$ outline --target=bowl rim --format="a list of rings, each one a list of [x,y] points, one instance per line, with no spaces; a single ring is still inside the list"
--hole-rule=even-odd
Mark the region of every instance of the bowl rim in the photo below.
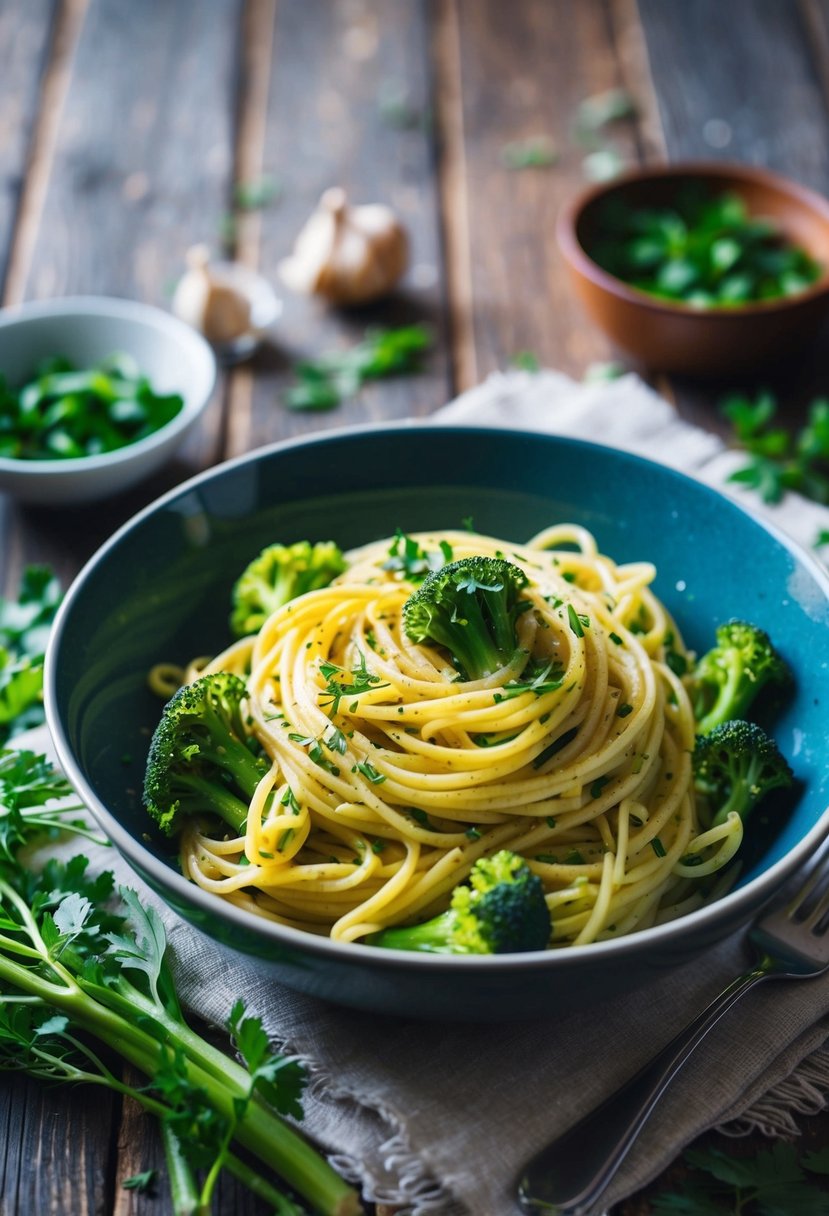
[[[745,885],[679,918],[612,940],[571,947],[498,955],[432,955],[393,949],[380,950],[357,942],[339,942],[256,916],[202,889],[143,845],[98,798],[75,761],[57,706],[56,669],[61,636],[74,601],[87,578],[128,533],[158,511],[212,479],[280,453],[299,448],[321,447],[366,434],[395,434],[415,430],[433,432],[436,439],[451,433],[490,433],[494,440],[504,437],[504,426],[444,424],[412,418],[390,422],[358,424],[266,444],[194,475],[154,500],[121,525],[92,555],[67,589],[51,630],[44,666],[44,697],[48,727],[62,769],[102,831],[129,865],[146,881],[149,873],[158,891],[173,890],[178,904],[220,918],[227,928],[259,936],[261,942],[275,949],[287,947],[337,963],[369,962],[390,971],[414,967],[425,972],[463,969],[508,972],[532,967],[578,965],[608,957],[612,959],[639,952],[643,942],[658,945],[691,935],[730,915],[747,924],[752,909],[778,891],[829,832],[829,805],[792,849]],[[550,441],[572,448],[610,452],[640,466],[642,472],[655,467],[670,479],[693,484],[697,490],[724,502],[765,531],[814,577],[829,601],[829,572],[806,550],[772,522],[752,514],[741,503],[699,479],[634,452],[580,438],[509,427],[509,434],[526,441]]]
[[[177,389],[183,399],[182,408],[167,424],[141,439],[110,452],[87,456],[50,459],[25,459],[0,456],[0,475],[48,480],[52,477],[94,472],[130,463],[144,454],[173,441],[196,421],[209,404],[216,385],[218,371],[215,353],[202,335],[172,314],[154,305],[119,297],[75,295],[52,300],[30,301],[0,309],[0,332],[33,320],[75,317],[106,320],[114,318],[138,323],[157,333],[170,332],[199,375],[192,395]]]
[[[829,199],[807,186],[764,167],[728,161],[688,160],[662,165],[636,167],[610,180],[591,186],[564,203],[556,218],[555,235],[559,249],[570,266],[593,284],[624,302],[669,315],[734,324],[747,317],[762,316],[798,308],[829,293],[829,261],[825,264],[819,277],[807,287],[793,295],[746,303],[726,308],[694,307],[680,301],[665,300],[634,287],[604,269],[594,260],[578,238],[578,224],[586,209],[596,201],[628,186],[674,178],[728,179],[766,185],[794,199],[803,210],[819,216],[829,229]]]

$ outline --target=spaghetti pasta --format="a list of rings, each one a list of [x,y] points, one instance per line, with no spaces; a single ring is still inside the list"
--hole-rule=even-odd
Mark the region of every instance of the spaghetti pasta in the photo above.
[[[327,587],[301,595],[273,613],[256,634],[178,673],[182,682],[202,673],[229,671],[245,680],[249,726],[271,762],[250,803],[244,834],[230,838],[207,817],[192,819],[180,837],[183,873],[206,890],[269,919],[350,943],[387,926],[423,920],[442,910],[477,859],[506,848],[522,856],[542,881],[552,921],[552,949],[616,937],[688,910],[706,897],[706,881],[734,855],[743,834],[739,815],[706,832],[698,822],[691,768],[695,726],[691,705],[671,658],[685,653],[676,626],[649,586],[656,572],[648,562],[615,565],[584,528],[559,524],[520,546],[469,532],[421,534],[406,539],[431,561],[474,556],[505,558],[528,576],[522,597],[530,606],[516,618],[517,649],[503,667],[480,679],[466,679],[440,647],[412,642],[404,628],[403,607],[416,588],[404,568],[388,559],[395,545],[387,539],[348,553],[346,570]],[[165,664],[151,678],[166,689],[176,673]]]

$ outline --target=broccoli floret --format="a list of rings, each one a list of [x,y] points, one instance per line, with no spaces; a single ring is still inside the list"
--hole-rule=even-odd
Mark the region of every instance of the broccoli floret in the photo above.
[[[704,796],[712,813],[712,826],[723,823],[730,812],[736,811],[743,819],[763,797],[773,789],[789,787],[793,781],[793,774],[775,741],[757,724],[741,720],[730,720],[697,739],[693,757],[696,790]]]
[[[241,703],[246,691],[243,681],[231,673],[213,673],[180,688],[167,703],[151,740],[144,783],[144,805],[164,833],[172,835],[182,828],[184,818],[193,814],[216,813],[236,831],[241,833],[247,817],[249,802],[260,779],[270,766],[264,754],[253,754],[258,743],[246,734],[241,712]]]
[[[233,609],[230,620],[231,629],[236,636],[241,637],[257,632],[272,613],[297,596],[325,587],[338,575],[346,569],[347,564],[339,547],[333,542],[312,543],[303,541],[289,545],[273,544],[265,548],[247,567],[234,585],[232,596]]]
[[[387,928],[367,938],[368,945],[438,954],[484,954],[521,952],[546,948],[551,934],[551,920],[541,881],[517,854],[503,850],[488,858],[479,858],[469,874],[469,885],[461,884],[454,889],[449,909],[427,922],[407,927]]]
[[[428,575],[420,587],[405,603],[403,613],[405,632],[412,641],[436,643],[446,648],[461,675],[470,680],[480,679],[510,662],[517,652],[516,618],[531,605],[519,596],[529,579],[518,567],[502,559],[474,556],[453,562]]]
[[[690,673],[688,685],[699,734],[705,734],[730,719],[745,718],[760,689],[769,684],[784,684],[790,677],[788,666],[774,648],[767,634],[757,626],[738,620],[732,620],[720,626],[716,632],[716,645],[699,659]]]

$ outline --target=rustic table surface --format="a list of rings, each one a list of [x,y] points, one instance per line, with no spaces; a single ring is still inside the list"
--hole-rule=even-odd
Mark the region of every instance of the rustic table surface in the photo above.
[[[112,294],[165,306],[189,245],[203,241],[274,278],[276,266],[325,187],[338,183],[361,201],[385,201],[400,211],[413,239],[413,266],[405,291],[381,309],[346,318],[286,292],[276,345],[223,375],[203,423],[171,467],[135,492],[90,509],[26,510],[0,497],[0,561],[5,588],[12,593],[27,562],[50,563],[65,584],[105,537],[144,503],[197,470],[260,445],[325,427],[427,414],[524,351],[575,376],[612,355],[601,335],[586,323],[568,289],[551,233],[558,207],[584,184],[586,147],[573,134],[580,101],[610,88],[627,90],[636,112],[603,131],[600,144],[628,164],[689,158],[738,159],[769,166],[829,194],[829,0],[433,0],[0,0],[0,280],[4,304],[76,293]],[[6,1075],[0,1085],[0,1211],[5,1216],[166,1213],[164,1195],[151,1201],[121,1187],[120,1181],[161,1158],[141,1113],[105,1095],[61,1092]],[[292,413],[280,403],[296,360],[354,340],[372,323],[397,324],[412,320],[428,322],[435,341],[422,373],[375,383],[330,413]],[[656,381],[688,418],[716,429],[721,387],[671,383]],[[778,391],[793,411],[826,382],[819,351],[788,369]],[[508,145],[541,138],[558,151],[555,164],[509,169],[503,153]],[[239,206],[239,188],[269,178],[280,190],[264,207]],[[261,1210],[227,1184],[220,1211],[242,1213]],[[807,1121],[808,1136],[829,1142],[825,1117]],[[624,1207],[625,1214],[650,1210],[641,1196]]]

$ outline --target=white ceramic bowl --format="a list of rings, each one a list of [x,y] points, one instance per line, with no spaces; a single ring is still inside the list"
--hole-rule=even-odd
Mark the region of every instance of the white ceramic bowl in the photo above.
[[[11,387],[27,382],[39,364],[50,357],[65,356],[79,368],[87,368],[117,351],[131,355],[158,394],[180,393],[184,407],[172,421],[149,436],[116,451],[95,456],[50,460],[28,460],[0,457],[0,488],[23,502],[38,504],[72,504],[94,500],[125,490],[163,466],[206,408],[215,384],[217,362],[208,343],[190,327],[159,308],[130,301],[104,297],[73,297],[29,304],[0,311],[0,370]]]

